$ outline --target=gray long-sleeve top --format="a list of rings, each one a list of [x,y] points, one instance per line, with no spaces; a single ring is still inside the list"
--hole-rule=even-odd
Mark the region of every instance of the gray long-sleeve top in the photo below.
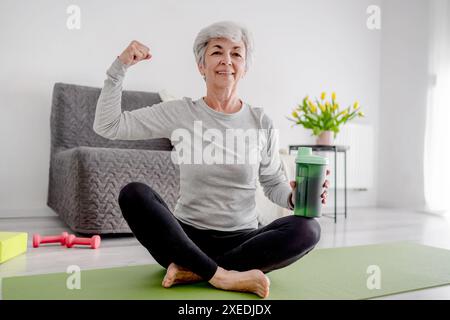
[[[229,231],[257,228],[258,224],[255,203],[256,184],[259,179],[265,195],[274,203],[284,208],[292,209],[289,199],[291,189],[279,157],[278,135],[271,120],[264,112],[262,108],[253,107],[244,102],[240,111],[230,114],[218,112],[208,106],[202,98],[195,100],[188,98],[163,102],[155,105],[141,108],[130,112],[121,110],[122,84],[127,68],[117,57],[106,72],[107,76],[97,104],[94,125],[94,131],[105,138],[127,140],[162,138],[169,138],[174,146],[172,158],[180,167],[180,194],[173,213],[177,219],[196,228]]]

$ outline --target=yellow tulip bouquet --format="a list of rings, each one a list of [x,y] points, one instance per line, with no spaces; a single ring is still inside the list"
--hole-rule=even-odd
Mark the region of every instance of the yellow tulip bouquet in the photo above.
[[[322,92],[319,100],[315,98],[315,103],[310,100],[308,96],[304,98],[302,103],[297,106],[292,113],[292,118],[287,119],[296,123],[292,126],[301,124],[304,128],[313,130],[313,135],[318,136],[325,131],[330,131],[334,132],[334,139],[339,132],[339,127],[356,117],[356,116],[363,117],[364,113],[360,110],[359,103],[356,101],[353,105],[341,110],[339,105],[336,101],[336,95],[333,91],[331,95],[331,101],[326,101],[326,93]]]

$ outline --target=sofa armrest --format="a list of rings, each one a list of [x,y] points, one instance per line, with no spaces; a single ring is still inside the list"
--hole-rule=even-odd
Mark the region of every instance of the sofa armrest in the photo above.
[[[99,188],[109,187],[103,184],[113,181],[115,188],[119,190],[126,184],[133,181],[142,181],[144,177],[155,178],[160,181],[155,181],[156,184],[164,183],[164,187],[171,188],[178,187],[179,167],[171,160],[171,151],[131,149],[88,147],[78,147],[56,153],[55,158],[67,159],[77,164],[71,167],[76,167],[78,171],[78,181],[82,184],[81,188],[88,190]],[[157,192],[158,186],[152,185]],[[162,180],[166,175],[168,179]],[[165,190],[161,190],[163,196]]]
[[[85,233],[112,233],[131,232],[122,216],[118,202],[118,195],[123,186],[131,182],[142,182],[149,185],[160,194],[172,211],[174,209],[179,193],[179,167],[172,162],[171,151],[103,148],[93,147],[77,147],[53,153],[51,161],[48,203],[74,231]]]

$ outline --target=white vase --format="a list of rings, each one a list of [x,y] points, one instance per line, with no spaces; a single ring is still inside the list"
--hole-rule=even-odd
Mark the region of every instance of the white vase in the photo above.
[[[323,131],[318,137],[316,141],[316,144],[319,145],[333,145],[333,131]]]

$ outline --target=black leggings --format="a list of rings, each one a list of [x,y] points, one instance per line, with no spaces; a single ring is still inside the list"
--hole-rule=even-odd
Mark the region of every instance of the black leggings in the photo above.
[[[194,272],[208,282],[214,275],[218,266],[228,270],[244,271],[254,269],[258,269],[266,273],[286,266],[296,261],[313,249],[320,238],[320,224],[314,219],[301,217],[293,215],[280,218],[261,228],[233,231],[201,230],[181,222],[172,213],[162,198],[152,188],[145,184],[137,182],[133,182],[126,185],[120,192],[118,201],[124,217],[137,239],[150,253],[159,264],[166,268],[173,262]]]

